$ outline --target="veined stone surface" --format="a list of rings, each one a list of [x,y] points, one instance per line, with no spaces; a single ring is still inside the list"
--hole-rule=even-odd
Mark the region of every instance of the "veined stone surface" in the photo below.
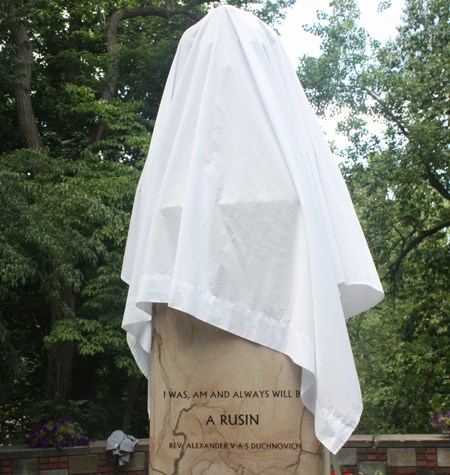
[[[416,467],[416,453],[415,448],[389,448],[387,452],[387,462],[389,466],[408,467]]]
[[[170,308],[165,304],[155,304],[153,319],[153,343],[151,357],[150,475],[320,475],[324,474],[323,447],[314,436],[314,416],[303,406],[300,397],[301,369],[285,355],[243,339],[200,321],[189,315]]]
[[[12,475],[34,475],[38,473],[38,462],[37,458],[32,458],[28,459],[21,459],[13,460],[12,465]]]
[[[449,466],[450,466],[450,448],[438,448],[437,451],[437,461],[438,467]]]
[[[357,464],[357,449],[355,448],[343,448],[337,454],[340,465],[347,466],[352,466]]]

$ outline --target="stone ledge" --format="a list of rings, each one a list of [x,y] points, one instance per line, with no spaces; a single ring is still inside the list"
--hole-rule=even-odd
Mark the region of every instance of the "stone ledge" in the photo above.
[[[414,448],[421,447],[425,448],[432,447],[450,447],[450,438],[442,436],[438,434],[411,434],[407,435],[394,434],[390,435],[376,435],[374,439],[374,447],[389,447],[396,448],[409,447]]]
[[[425,448],[432,447],[436,448],[440,447],[445,448],[450,448],[450,438],[437,434],[391,434],[387,435],[352,435],[343,448],[373,448],[377,447],[386,448],[414,448],[421,447]]]
[[[100,441],[96,441],[95,443],[91,443],[89,446],[89,453],[93,454],[104,453],[106,452],[106,442],[107,441],[104,440]],[[149,439],[139,439],[139,443],[135,448],[135,452],[147,452],[149,449]],[[1,451],[1,446],[0,449]]]
[[[89,447],[85,446],[59,449],[57,448],[32,448],[27,445],[16,445],[12,446],[0,446],[0,460],[7,459],[20,459],[46,457],[58,457],[70,455],[83,455],[91,453]]]
[[[84,455],[104,453],[106,452],[106,441],[97,441],[87,446],[74,447],[61,449],[55,448],[31,448],[30,446],[26,445],[0,446],[0,460],[9,459],[7,460],[47,457],[56,457],[78,455]],[[139,443],[136,447],[135,452],[147,452],[149,449],[149,439],[139,439]]]
[[[372,448],[374,445],[374,435],[352,435],[348,441],[344,444],[344,448]]]

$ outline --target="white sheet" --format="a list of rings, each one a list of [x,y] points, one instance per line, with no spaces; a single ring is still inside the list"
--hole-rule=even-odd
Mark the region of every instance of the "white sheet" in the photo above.
[[[318,438],[333,454],[344,444],[358,423],[362,409],[360,389],[344,320],[371,307],[383,299],[383,290],[344,182],[314,115],[277,35],[253,15],[230,6],[220,6],[183,34],[168,78],[157,119],[148,157],[137,189],[121,277],[130,285],[123,323],[130,347],[142,372],[150,378],[151,312],[152,302],[167,302],[170,306],[237,335],[286,354],[302,368],[302,401],[315,415],[315,430]]]

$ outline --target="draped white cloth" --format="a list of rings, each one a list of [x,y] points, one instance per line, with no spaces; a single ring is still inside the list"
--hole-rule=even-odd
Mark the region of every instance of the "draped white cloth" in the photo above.
[[[147,160],[137,189],[121,277],[130,285],[123,323],[131,350],[142,372],[150,378],[151,310],[153,302],[164,302],[203,321],[287,355],[302,368],[302,401],[315,415],[315,435],[333,454],[344,444],[358,423],[362,409],[361,395],[345,322],[348,318],[377,304],[383,297],[383,290],[344,182],[301,86],[277,35],[253,15],[230,6],[220,6],[184,33],[180,43],[165,88]]]

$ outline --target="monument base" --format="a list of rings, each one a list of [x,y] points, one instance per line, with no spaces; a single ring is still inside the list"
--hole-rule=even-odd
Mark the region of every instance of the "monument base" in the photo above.
[[[205,323],[189,315],[170,308],[165,304],[155,304],[154,309],[151,359],[150,444],[150,461],[149,474],[174,475],[324,475],[324,452],[314,433],[314,417],[303,405],[300,398],[301,369],[285,355],[241,338]]]

